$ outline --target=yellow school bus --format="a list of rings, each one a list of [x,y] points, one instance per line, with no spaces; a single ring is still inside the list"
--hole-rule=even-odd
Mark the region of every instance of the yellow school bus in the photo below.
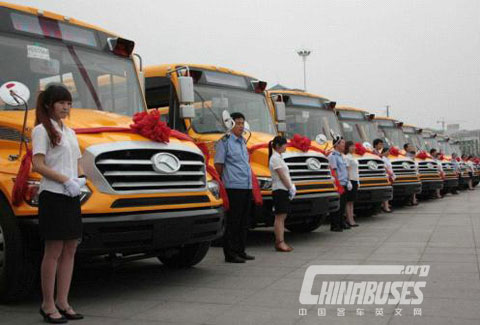
[[[450,139],[448,136],[441,134],[437,134],[436,139],[438,146],[437,150],[442,154],[441,161],[443,170],[445,174],[444,182],[444,186],[442,190],[444,194],[449,192],[454,191],[458,188],[459,184],[459,176],[456,171],[454,164],[452,160],[452,153],[454,152],[450,144]]]
[[[226,131],[221,114],[239,112],[246,116],[250,132],[246,135],[248,148],[250,152],[252,170],[258,178],[263,199],[263,207],[254,209],[251,227],[273,225],[271,177],[268,165],[268,149],[264,146],[277,135],[277,127],[270,111],[264,92],[266,83],[240,72],[225,68],[208,65],[184,64],[166,64],[146,67],[144,73],[147,104],[149,108],[169,107],[169,126],[186,133],[197,141],[206,143],[210,150],[213,164],[215,142],[222,138]],[[291,177],[297,188],[297,195],[292,202],[291,212],[286,221],[286,226],[290,231],[305,232],[314,230],[325,220],[325,216],[338,208],[339,200],[334,181],[332,178],[327,159],[323,154],[313,151],[304,152],[289,146],[283,156],[290,169]],[[194,114],[186,116],[182,112],[183,103],[178,100],[180,80],[185,74],[193,77],[195,97],[192,104]]]
[[[307,136],[313,140],[318,139],[320,134],[325,135],[329,141],[316,144],[326,151],[331,151],[332,147],[332,133],[338,134],[342,134],[342,130],[337,117],[334,111],[335,103],[324,97],[300,91],[284,90],[269,90],[269,97],[273,104],[279,100],[285,103],[287,111],[286,118],[286,135],[291,136],[295,133],[300,133]],[[392,157],[392,164],[398,176],[393,185],[393,198],[397,200],[401,200],[412,193],[418,193],[421,189],[421,185],[415,170],[414,162],[403,156]],[[354,158],[360,161],[360,188],[361,194],[358,203],[366,205],[377,202],[369,199],[373,197],[371,193],[376,190],[376,186],[369,186],[372,179],[367,170],[361,166],[368,164],[368,158],[372,159],[380,163],[378,156],[366,152],[364,155],[354,154]],[[408,163],[408,169],[403,168]],[[374,139],[367,139],[370,142]]]
[[[402,124],[402,130],[408,142],[412,144],[416,149],[417,153],[415,157],[422,185],[422,196],[429,196],[437,190],[443,188],[443,181],[438,167],[438,163],[431,158],[427,151],[429,150],[426,145],[425,140],[422,135],[423,129],[414,126],[410,124]]]
[[[28,187],[20,201],[13,204],[13,187],[21,161],[26,152],[20,143],[25,142],[31,149],[31,132],[34,126],[36,94],[52,82],[62,83],[71,90],[73,98],[71,114],[65,123],[76,131],[82,154],[81,165],[88,180],[81,197],[84,232],[78,255],[83,258],[103,256],[110,260],[118,261],[152,257],[157,257],[165,264],[173,266],[186,266],[198,263],[206,254],[211,242],[222,235],[224,213],[218,189],[206,172],[204,156],[194,143],[171,138],[169,143],[154,142],[128,130],[134,113],[147,111],[132,51],[135,43],[102,29],[62,15],[34,8],[0,2],[0,86],[6,89],[14,84],[22,89],[20,105],[16,105],[12,94],[4,93],[0,104],[0,300],[13,300],[29,292],[38,270],[37,263],[42,246],[38,234],[37,206],[40,175],[32,173],[28,176]],[[167,155],[174,165],[174,170],[166,170],[159,158]]]
[[[352,139],[346,138],[336,116],[334,108],[336,104],[325,97],[301,91],[289,90],[269,90],[269,97],[273,104],[280,101],[286,104],[286,134],[289,136],[298,133],[308,137],[314,141],[315,145],[329,153],[333,150],[332,139],[332,134],[339,134],[344,136],[347,141]],[[355,159],[359,161],[359,189],[356,207],[372,211],[370,210],[386,199],[391,199],[392,193],[392,188],[388,181],[385,170],[383,166],[383,161],[378,157],[367,152],[362,155],[354,154]]]
[[[385,145],[390,147],[389,158],[391,162],[396,178],[393,184],[394,192],[394,200],[409,200],[413,194],[420,194],[422,190],[421,181],[416,167],[414,158],[407,157],[403,147],[407,141],[401,127],[404,123],[390,117],[380,116],[375,116],[374,121],[377,126]]]

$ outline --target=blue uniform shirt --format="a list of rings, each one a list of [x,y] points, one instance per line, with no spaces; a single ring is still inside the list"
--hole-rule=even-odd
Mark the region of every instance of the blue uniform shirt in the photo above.
[[[230,134],[217,141],[214,163],[224,164],[222,180],[227,189],[252,189],[251,171],[249,161],[249,156],[245,140],[243,137],[237,137],[233,134]]]
[[[348,173],[346,163],[343,157],[340,152],[334,151],[328,156],[330,165],[331,168],[336,170],[337,176],[339,181],[342,186],[346,186],[347,185],[349,180],[348,177]]]

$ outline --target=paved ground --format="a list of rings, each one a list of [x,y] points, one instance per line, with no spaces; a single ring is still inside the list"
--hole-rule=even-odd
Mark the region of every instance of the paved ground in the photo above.
[[[290,254],[273,252],[271,229],[255,231],[249,237],[249,252],[258,258],[241,266],[223,263],[221,248],[212,248],[204,261],[195,268],[175,271],[167,269],[154,259],[132,263],[116,268],[101,267],[77,269],[72,290],[72,304],[87,316],[74,324],[306,324],[328,323],[363,324],[480,324],[480,276],[479,272],[480,234],[480,188],[473,192],[463,192],[458,196],[450,196],[440,200],[424,202],[419,206],[402,208],[391,214],[382,214],[358,220],[362,226],[342,233],[332,233],[325,227],[306,235],[287,234],[287,240],[296,249]],[[420,305],[422,316],[413,316],[413,306],[363,306],[345,305],[326,307],[326,316],[318,316],[319,305],[300,305],[299,293],[307,266],[327,264],[418,264],[431,266],[424,292],[424,302]],[[23,303],[12,305],[0,305],[0,324],[33,324],[42,322],[38,314],[39,296],[35,295]],[[363,276],[336,276],[337,279],[361,280]],[[368,276],[369,280],[386,280],[387,276]],[[307,308],[307,316],[299,316],[299,308]],[[338,308],[345,308],[345,316],[337,316]],[[395,308],[402,307],[401,316],[395,316]],[[364,316],[357,315],[357,308],[364,308]],[[383,308],[383,316],[377,315],[377,308]],[[398,276],[394,276],[394,280],[406,280]],[[407,277],[414,281],[419,277]]]

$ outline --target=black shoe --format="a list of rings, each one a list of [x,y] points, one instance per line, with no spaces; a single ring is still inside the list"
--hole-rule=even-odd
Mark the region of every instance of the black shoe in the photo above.
[[[239,256],[239,257],[244,259],[247,260],[255,260],[255,257],[244,252],[237,255]]]
[[[62,314],[66,319],[71,320],[80,320],[84,318],[85,317],[81,314],[77,313],[72,314],[67,312],[73,310],[71,309],[73,308],[69,307],[65,310],[60,309],[58,306],[56,306],[60,314]]]
[[[225,257],[225,262],[230,263],[245,263],[246,261],[245,259],[239,256],[228,256],[230,257]]]
[[[42,316],[45,322],[55,324],[64,324],[68,322],[67,318],[66,318],[63,316],[59,318],[53,318],[50,316],[56,312],[50,313],[46,313],[41,307],[39,311],[39,312]]]
[[[353,224],[347,223],[350,227],[357,227],[360,225],[357,223]]]
[[[351,229],[351,226],[346,222],[344,222],[342,226],[343,226],[343,229]]]
[[[343,228],[341,227],[331,227],[330,231],[335,232],[343,232]]]

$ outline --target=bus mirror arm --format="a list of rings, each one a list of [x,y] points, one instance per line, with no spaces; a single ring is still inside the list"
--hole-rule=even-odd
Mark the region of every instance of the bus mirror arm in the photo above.
[[[21,136],[20,140],[19,155],[10,155],[8,159],[12,161],[19,159],[22,155],[23,144],[26,143],[25,134],[28,115],[28,101],[30,97],[30,92],[27,86],[19,82],[14,81],[10,81],[3,84],[0,88],[0,99],[7,104],[13,106],[24,106],[24,116]]]

